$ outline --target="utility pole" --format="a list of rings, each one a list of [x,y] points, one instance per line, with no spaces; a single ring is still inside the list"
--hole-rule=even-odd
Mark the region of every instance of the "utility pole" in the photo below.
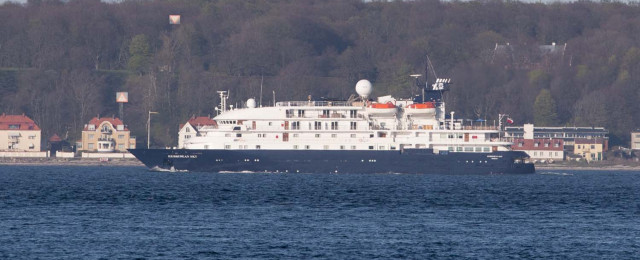
[[[149,109],[148,114],[147,131],[147,149],[151,148],[150,147],[150,124],[151,114],[159,114],[158,112],[150,111]]]

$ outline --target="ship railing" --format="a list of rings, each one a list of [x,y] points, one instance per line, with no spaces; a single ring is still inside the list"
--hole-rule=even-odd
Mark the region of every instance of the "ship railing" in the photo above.
[[[280,101],[282,102],[277,102],[276,105],[278,107],[301,106],[314,106],[320,107],[341,106],[352,106],[352,102],[342,101]]]
[[[490,126],[470,125],[466,125],[462,127],[464,128],[462,129],[467,130],[498,130],[498,126]]]

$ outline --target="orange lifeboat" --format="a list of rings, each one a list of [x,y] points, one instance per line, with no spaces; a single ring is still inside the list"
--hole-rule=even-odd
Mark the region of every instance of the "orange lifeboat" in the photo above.
[[[395,115],[397,111],[397,107],[391,102],[386,102],[388,103],[373,103],[368,105],[366,111],[372,116],[391,116]]]
[[[405,114],[415,117],[424,117],[431,116],[435,114],[435,104],[432,102],[425,102],[423,103],[417,103],[411,104],[405,107]]]

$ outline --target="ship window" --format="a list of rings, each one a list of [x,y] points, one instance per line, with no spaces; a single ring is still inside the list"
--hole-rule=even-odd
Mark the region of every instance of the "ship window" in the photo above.
[[[293,148],[294,149],[298,149],[299,148],[298,145],[294,145]]]
[[[476,147],[475,150],[475,152],[482,152],[482,148],[480,147]]]
[[[466,152],[473,152],[473,147],[465,147],[464,150]]]
[[[310,149],[310,145],[305,145],[305,149]]]
[[[261,146],[260,145],[256,145],[256,149],[261,149]]]
[[[460,152],[461,150],[462,152],[462,147],[456,147],[456,151]]]
[[[449,134],[448,137],[449,139],[453,139],[454,137],[454,135],[453,134]]]
[[[300,122],[295,121],[297,122],[292,122],[292,130],[299,130],[300,128]]]
[[[374,146],[369,146],[369,149],[372,150],[374,149]]]
[[[370,134],[370,138],[373,138],[374,136],[374,134]]]
[[[385,150],[385,146],[379,146],[379,148],[377,149],[381,150]]]
[[[272,122],[268,122],[268,126],[272,126]]]
[[[323,112],[322,117],[325,118],[329,117],[330,110],[323,110],[322,112],[322,114]]]
[[[323,149],[328,150],[329,148],[329,146],[328,145],[324,145],[323,148]]]
[[[345,148],[344,144],[343,146],[342,144],[340,147],[341,150],[344,150]]]
[[[314,129],[317,130],[321,130],[321,122],[316,121],[314,124]]]
[[[229,149],[232,147],[229,145],[225,145],[225,149]],[[206,144],[205,147],[206,150],[208,148]]]
[[[483,150],[485,152],[490,152],[490,148],[488,147],[484,147]]]
[[[351,134],[350,137],[352,138],[356,138],[356,134]]]
[[[454,151],[454,147],[448,147],[448,151],[454,152],[452,151]]]
[[[396,150],[396,147],[395,146],[391,146],[390,149],[391,150]]]
[[[353,150],[357,149],[356,148],[355,144],[354,146],[351,146],[352,151]]]
[[[332,134],[331,136],[332,138],[336,138],[337,136],[337,134]]]
[[[242,137],[242,134],[238,133],[237,135],[236,133],[236,137]]]
[[[316,139],[317,138],[320,138],[320,134],[315,134]]]
[[[356,118],[357,115],[357,111],[355,110],[350,110],[350,118]]]
[[[357,122],[350,122],[350,129],[352,130],[356,130],[357,128]]]
[[[304,117],[305,115],[305,110],[298,110],[298,117]]]
[[[293,134],[294,139],[295,138],[299,137],[299,134]]]
[[[331,130],[338,130],[338,122],[331,122]]]
[[[241,129],[241,127],[237,126],[235,127],[233,127],[233,131],[240,131]]]
[[[230,137],[232,135],[228,133],[224,135],[226,136],[224,137]]]

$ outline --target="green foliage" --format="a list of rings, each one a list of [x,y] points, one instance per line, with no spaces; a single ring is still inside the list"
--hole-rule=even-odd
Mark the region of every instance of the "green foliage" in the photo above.
[[[550,91],[546,89],[542,89],[538,95],[535,100],[534,107],[534,124],[538,126],[558,126],[558,119],[555,101],[551,95]]]
[[[150,62],[150,56],[151,56],[149,43],[147,37],[142,34],[134,36],[129,46],[129,53],[131,56],[128,63],[128,68],[132,71],[141,74],[147,70]]]

